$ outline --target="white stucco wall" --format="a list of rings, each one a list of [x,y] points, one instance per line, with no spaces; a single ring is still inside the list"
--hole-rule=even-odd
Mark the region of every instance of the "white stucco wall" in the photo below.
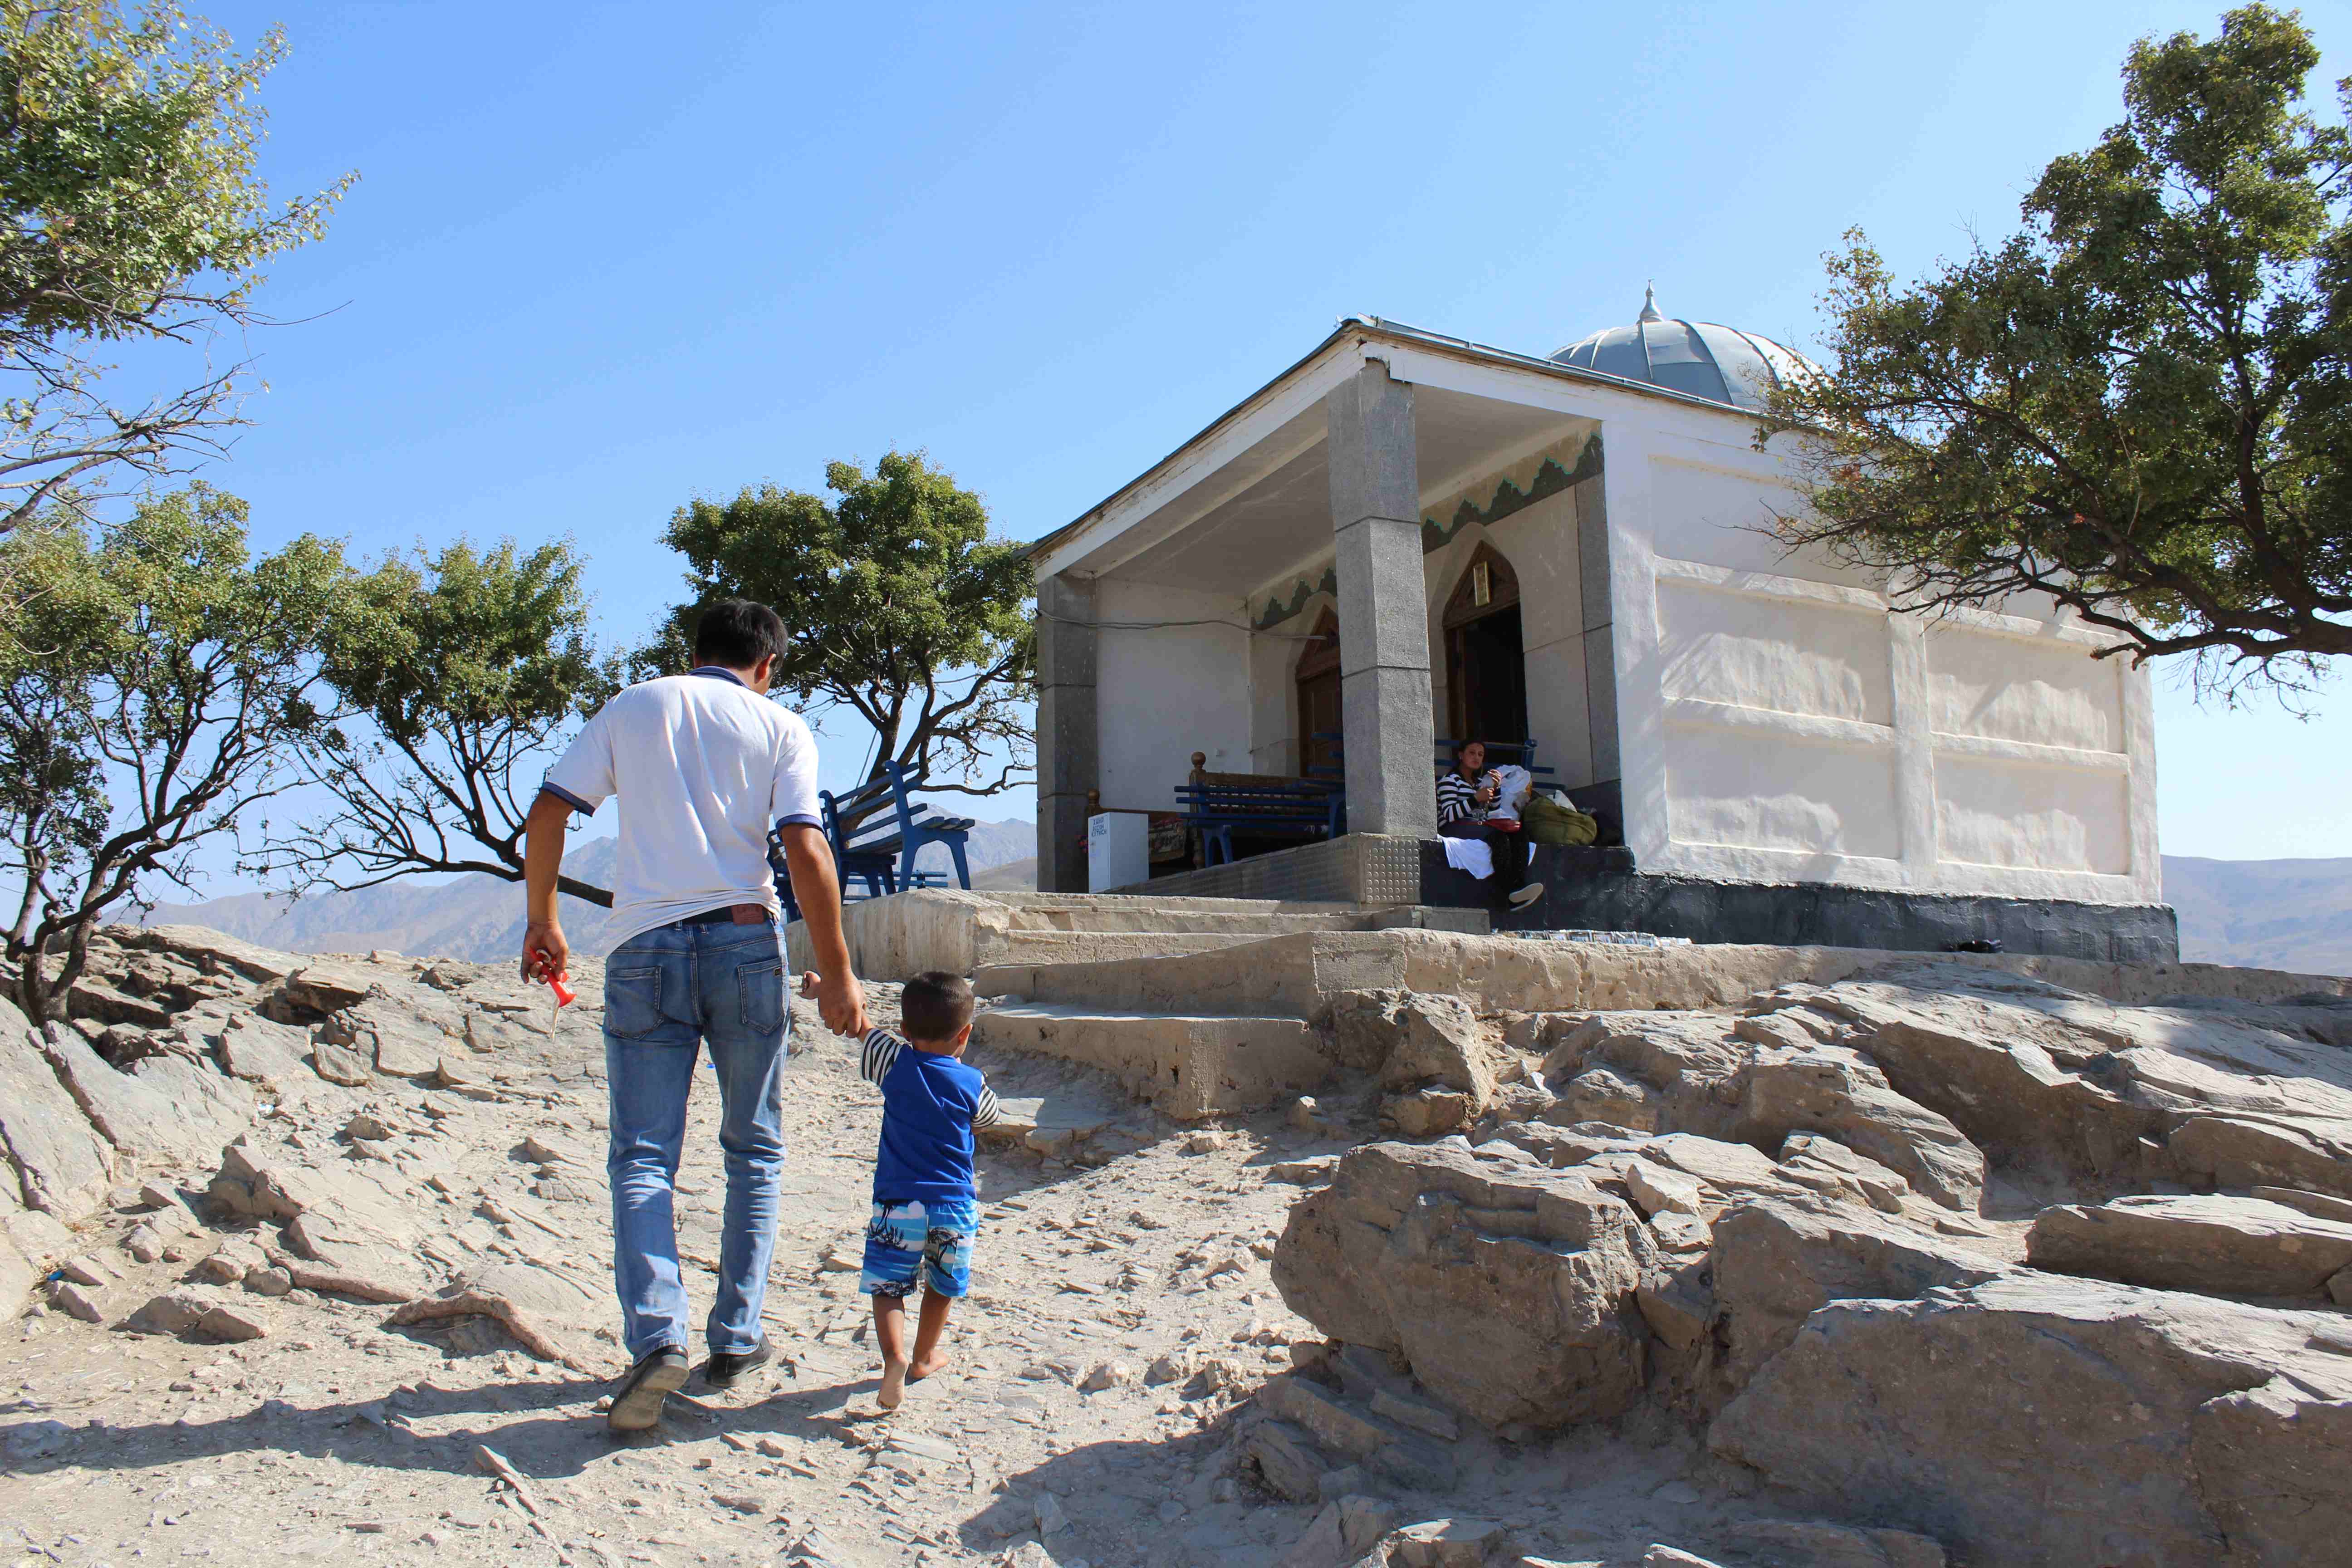
[[[1893,613],[1869,581],[1822,559],[1787,558],[1763,530],[1799,502],[1775,456],[1748,447],[1746,422],[1725,418],[1718,433],[1672,409],[1670,418],[1604,424],[1628,837],[1643,868],[1754,881],[1818,880],[1937,892],[2139,903],[2160,900],[2147,675],[2091,656],[2100,639],[2050,616],[1960,614],[1933,621]]]
[[[1105,579],[1098,587],[1097,616],[1106,625],[1099,635],[1097,702],[1099,792],[1105,806],[1172,811],[1179,805],[1172,792],[1188,777],[1193,751],[1206,752],[1212,771],[1248,771],[1251,750],[1251,642],[1241,601],[1232,596],[1164,586]],[[1116,623],[1189,621],[1231,623],[1123,630]]]

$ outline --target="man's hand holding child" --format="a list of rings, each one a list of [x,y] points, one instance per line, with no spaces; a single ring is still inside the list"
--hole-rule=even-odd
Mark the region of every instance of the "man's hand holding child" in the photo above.
[[[797,988],[800,997],[816,999],[825,1026],[836,1035],[860,1040],[872,1027],[866,1011],[862,986],[852,973],[829,982],[822,973],[810,969],[802,973]]]

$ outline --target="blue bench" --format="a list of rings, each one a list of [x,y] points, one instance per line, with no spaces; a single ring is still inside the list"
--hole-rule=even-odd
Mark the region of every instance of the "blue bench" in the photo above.
[[[869,899],[919,887],[946,886],[950,872],[915,870],[917,852],[930,843],[945,846],[952,861],[955,885],[970,889],[966,845],[973,819],[934,816],[929,805],[911,799],[921,782],[905,763],[886,761],[881,775],[850,791],[819,791],[822,826],[833,854],[845,900],[850,900],[853,882],[863,882]],[[801,917],[782,854],[780,825],[769,833],[769,857],[789,919]]]
[[[1197,782],[1178,787],[1174,794],[1185,809],[1188,826],[1199,834],[1204,865],[1229,864],[1235,858],[1233,837],[1235,829],[1258,837],[1295,837],[1306,839],[1335,838],[1345,831],[1345,795],[1340,790],[1310,780],[1294,784],[1253,784]]]

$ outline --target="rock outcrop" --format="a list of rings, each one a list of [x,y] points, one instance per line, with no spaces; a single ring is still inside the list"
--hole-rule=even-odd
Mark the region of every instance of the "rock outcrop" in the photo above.
[[[2352,1338],[2336,1314],[2275,1311],[2096,1281],[2021,1273],[1914,1300],[1835,1300],[1815,1312],[1790,1348],[1766,1363],[1710,1429],[1715,1451],[1757,1468],[1775,1483],[1931,1534],[1986,1564],[2131,1563],[2169,1568],[2221,1563],[2311,1563],[2340,1556],[2352,1515],[2340,1479],[2352,1457]]]
[[[1483,1160],[1465,1146],[1416,1147],[1391,1143],[1360,1147],[1340,1162],[1330,1184],[1297,1205],[1275,1256],[1275,1279],[1289,1306],[1339,1341],[1398,1355],[1423,1384],[1454,1407],[1490,1426],[1551,1427],[1616,1415],[1633,1405],[1643,1386],[1645,1331],[1633,1296],[1656,1253],[1629,1200],[1601,1189],[1590,1174]]]
[[[2315,1217],[2284,1205],[2247,1195],[2128,1195],[2099,1205],[2054,1205],[2035,1216],[2028,1239],[2028,1259],[2034,1268],[2153,1288],[2238,1296],[2312,1297],[2331,1293],[2341,1305],[2352,1305],[2352,1224]]]

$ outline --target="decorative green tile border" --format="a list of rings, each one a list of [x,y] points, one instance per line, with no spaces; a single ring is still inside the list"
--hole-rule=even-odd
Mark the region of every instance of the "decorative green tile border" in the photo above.
[[[1421,523],[1424,554],[1442,549],[1471,523],[1489,526],[1603,471],[1601,434],[1596,430],[1584,444],[1572,469],[1563,468],[1556,458],[1547,456],[1525,492],[1507,476],[1500,481],[1488,506],[1481,510],[1466,497],[1458,504],[1450,526],[1442,526],[1434,516],[1425,516]]]
[[[1327,568],[1319,581],[1311,584],[1303,577],[1296,583],[1289,603],[1286,607],[1279,596],[1270,598],[1263,613],[1253,624],[1253,630],[1264,630],[1298,615],[1310,598],[1318,593],[1337,595],[1336,564]]]

